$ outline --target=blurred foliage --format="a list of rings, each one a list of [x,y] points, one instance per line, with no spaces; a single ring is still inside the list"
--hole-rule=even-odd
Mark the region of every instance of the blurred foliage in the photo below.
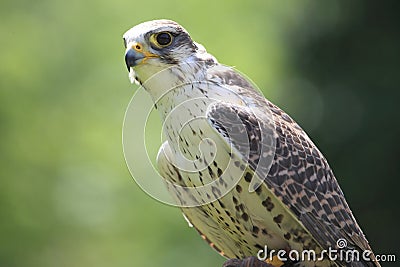
[[[193,229],[188,228],[178,209],[158,203],[142,192],[129,176],[122,153],[121,132],[124,111],[134,91],[128,80],[123,58],[122,32],[143,21],[160,18],[171,18],[185,26],[195,40],[201,43],[223,63],[235,66],[258,84],[267,97],[285,109],[304,127],[329,160],[353,210],[373,247],[379,253],[397,253],[399,237],[395,215],[399,210],[399,122],[398,115],[399,79],[399,1],[240,1],[118,1],[3,0],[0,4],[0,134],[0,266],[10,267],[19,266],[220,266],[224,259],[205,244]]]

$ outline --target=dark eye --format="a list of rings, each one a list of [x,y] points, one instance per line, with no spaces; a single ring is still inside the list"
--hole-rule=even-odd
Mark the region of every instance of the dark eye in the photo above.
[[[125,38],[123,38],[123,40],[125,48],[127,48],[127,43]]]
[[[172,42],[172,35],[168,32],[162,32],[156,35],[156,40],[159,45],[164,47],[170,45]]]

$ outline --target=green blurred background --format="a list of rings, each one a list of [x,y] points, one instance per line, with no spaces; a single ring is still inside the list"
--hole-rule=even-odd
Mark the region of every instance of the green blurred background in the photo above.
[[[0,4],[0,247],[0,267],[45,266],[220,266],[224,260],[207,246],[194,230],[189,228],[178,210],[155,201],[141,191],[130,176],[125,165],[121,142],[121,129],[125,109],[137,86],[130,85],[123,58],[124,50],[121,36],[128,28],[143,21],[160,18],[170,18],[184,25],[195,40],[201,43],[223,63],[235,66],[262,88],[266,96],[285,110],[300,123],[327,157],[363,230],[377,253],[398,253],[399,169],[400,130],[398,104],[400,77],[399,59],[400,44],[399,1],[217,1],[213,0],[193,1],[117,1],[3,0]]]

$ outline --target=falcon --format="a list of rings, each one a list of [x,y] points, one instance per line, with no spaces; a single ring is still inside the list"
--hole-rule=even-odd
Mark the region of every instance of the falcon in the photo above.
[[[224,266],[282,266],[380,266],[349,207],[334,175],[325,158],[301,127],[286,113],[265,98],[259,90],[244,76],[232,68],[219,63],[203,46],[193,41],[188,32],[176,22],[169,20],[155,20],[142,23],[128,30],[123,36],[125,47],[125,60],[131,80],[141,85],[150,95],[163,123],[163,131],[166,141],[162,144],[157,157],[158,170],[165,181],[168,191],[182,210],[185,218],[214,249],[229,260]],[[301,257],[306,251],[315,253],[314,257]],[[260,258],[261,252],[266,253],[268,248],[270,257]],[[335,255],[327,255],[333,250]]]

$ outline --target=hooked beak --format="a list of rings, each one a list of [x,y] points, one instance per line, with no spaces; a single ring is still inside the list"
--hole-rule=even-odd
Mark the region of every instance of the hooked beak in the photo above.
[[[133,49],[129,49],[126,53],[125,56],[125,60],[128,71],[130,70],[130,67],[133,67],[139,64],[145,57],[142,53],[138,52]]]
[[[143,46],[139,44],[136,43],[131,46],[126,52],[125,56],[125,60],[128,71],[130,71],[130,68],[138,65],[144,63],[147,59],[152,58],[158,58],[159,56],[155,54],[143,50]]]

